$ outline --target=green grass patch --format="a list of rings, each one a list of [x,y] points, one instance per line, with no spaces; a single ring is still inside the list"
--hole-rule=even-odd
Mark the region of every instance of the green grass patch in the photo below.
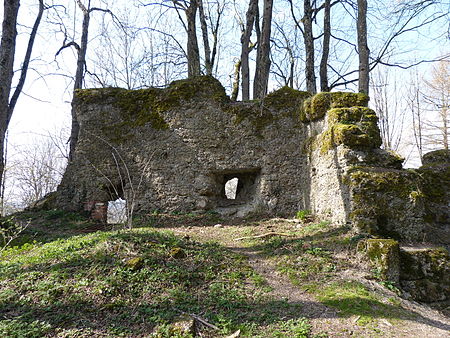
[[[265,280],[251,269],[243,256],[230,252],[216,243],[201,243],[175,236],[168,232],[147,228],[139,228],[125,231],[98,232],[58,239],[47,243],[35,242],[9,248],[2,253],[0,260],[0,336],[17,337],[62,336],[111,336],[146,335],[156,332],[163,332],[183,312],[197,314],[220,328],[220,334],[226,335],[240,329],[243,336],[263,336],[267,327],[285,332],[294,337],[301,322],[285,328],[280,315],[296,321],[299,310],[298,305],[273,300],[266,295],[269,288]]]
[[[383,318],[391,320],[404,317],[404,311],[398,304],[388,301],[384,303],[382,297],[370,291],[361,283],[354,281],[335,281],[324,286],[323,284],[314,284],[308,285],[308,290],[315,294],[319,301],[328,306],[338,309],[341,316],[346,317],[357,316],[357,323],[360,325],[366,325],[372,323],[378,319]]]

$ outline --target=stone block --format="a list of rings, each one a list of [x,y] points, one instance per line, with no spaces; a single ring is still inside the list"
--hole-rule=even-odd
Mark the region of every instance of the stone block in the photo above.
[[[399,244],[397,241],[390,239],[369,239],[366,243],[366,251],[371,263],[378,271],[382,280],[387,280],[398,284],[400,272],[399,271],[400,260],[399,251]]]

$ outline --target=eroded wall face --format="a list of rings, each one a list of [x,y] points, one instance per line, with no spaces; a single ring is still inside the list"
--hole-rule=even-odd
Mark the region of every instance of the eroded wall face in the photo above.
[[[419,170],[411,171],[401,169],[402,158],[380,149],[381,141],[375,112],[366,107],[368,98],[365,94],[337,93],[320,93],[314,96],[288,88],[283,88],[256,102],[230,102],[219,82],[209,77],[200,77],[190,80],[177,81],[165,90],[153,88],[135,91],[114,88],[78,91],[73,103],[81,128],[74,160],[69,165],[57,193],[57,207],[68,210],[83,211],[84,207],[123,198],[138,213],[149,213],[155,210],[188,212],[214,210],[229,216],[244,216],[250,213],[291,216],[300,210],[307,209],[336,223],[351,223],[358,231],[369,235],[393,238],[403,241],[427,241],[449,245],[449,151],[445,152]],[[225,194],[225,183],[232,179],[237,179],[234,199]]]
[[[309,208],[309,168],[302,144],[307,137],[308,128],[299,121],[297,107],[303,103],[302,92],[287,93],[286,106],[278,99],[276,107],[268,101],[253,103],[229,103],[221,92],[224,88],[214,89],[209,85],[202,88],[189,88],[196,90],[189,97],[173,98],[177,104],[163,102],[164,96],[154,99],[165,108],[159,109],[157,104],[147,108],[163,122],[156,126],[152,120],[142,122],[138,112],[127,112],[122,102],[118,102],[121,92],[115,89],[94,90],[80,94],[73,104],[80,122],[81,130],[74,161],[69,166],[59,189],[59,205],[78,211],[86,201],[108,201],[121,197],[127,200],[134,199],[137,212],[147,213],[154,210],[177,211],[216,210],[225,214],[242,216],[252,211],[276,215],[291,215],[299,210]],[[234,200],[227,199],[224,190],[225,182],[234,177],[239,179],[237,195]],[[143,98],[141,105],[149,105]]]

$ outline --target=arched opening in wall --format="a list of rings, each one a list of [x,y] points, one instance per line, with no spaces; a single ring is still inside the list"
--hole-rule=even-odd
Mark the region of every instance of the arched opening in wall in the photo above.
[[[235,200],[236,198],[237,191],[239,180],[237,177],[234,177],[226,182],[224,187],[225,189],[225,195],[227,199],[231,200]]]
[[[126,219],[126,201],[120,197],[116,199],[116,200],[108,202],[107,213],[107,223],[110,224],[114,224],[125,223]]]
[[[218,207],[222,207],[243,206],[252,203],[255,199],[259,184],[260,168],[254,169],[226,170],[215,173],[216,189],[216,193],[215,197]]]

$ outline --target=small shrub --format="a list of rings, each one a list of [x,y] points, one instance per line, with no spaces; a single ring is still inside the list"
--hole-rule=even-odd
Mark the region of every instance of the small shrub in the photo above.
[[[296,218],[301,220],[304,221],[312,217],[312,214],[310,210],[301,210],[296,213]]]
[[[28,227],[29,223],[20,223],[16,221],[14,217],[6,217],[1,219],[0,220],[0,252],[4,250]]]

